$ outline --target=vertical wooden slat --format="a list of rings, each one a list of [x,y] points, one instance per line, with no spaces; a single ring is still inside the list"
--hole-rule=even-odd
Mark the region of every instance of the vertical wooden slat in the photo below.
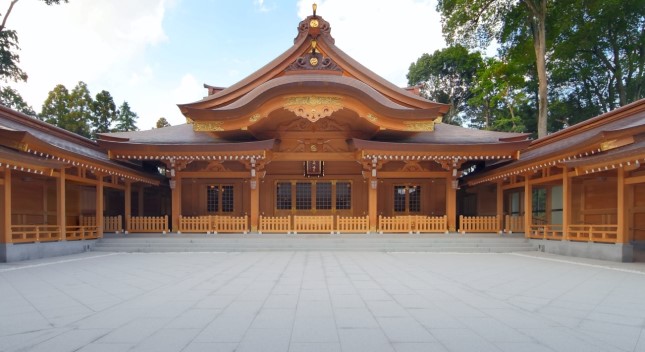
[[[12,201],[12,188],[11,171],[9,167],[5,167],[4,176],[4,181],[3,218],[3,223],[4,225],[2,242],[7,243],[12,243],[12,221],[11,217]]]
[[[60,230],[62,235],[60,240],[65,240],[66,218],[66,200],[65,177],[65,168],[61,168],[59,174],[57,181],[57,225]]]
[[[125,215],[124,213],[125,221],[125,233],[127,233],[131,231],[131,226],[130,222],[131,218],[131,181],[130,181],[126,179],[125,181],[124,200],[125,205],[124,203]]]

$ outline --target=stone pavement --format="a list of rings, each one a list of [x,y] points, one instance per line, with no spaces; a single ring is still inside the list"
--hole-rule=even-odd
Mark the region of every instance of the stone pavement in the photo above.
[[[620,264],[532,253],[502,254],[471,254],[340,252],[245,252],[241,253],[187,253],[153,254],[95,253],[0,265],[0,351],[270,351],[406,351],[645,351],[645,264]]]

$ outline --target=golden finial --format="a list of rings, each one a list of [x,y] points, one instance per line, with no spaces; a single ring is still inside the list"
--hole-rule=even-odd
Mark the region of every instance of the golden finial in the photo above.
[[[314,2],[312,6],[313,10],[313,15],[315,18],[317,9],[317,4],[315,3]]]
[[[314,49],[315,50],[317,45],[317,41],[316,40],[312,40],[311,43],[312,49]]]

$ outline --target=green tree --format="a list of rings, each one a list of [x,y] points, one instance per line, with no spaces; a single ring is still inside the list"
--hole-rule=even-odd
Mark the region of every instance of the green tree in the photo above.
[[[79,82],[75,88],[70,93],[64,85],[60,84],[56,86],[53,90],[49,92],[48,96],[43,104],[39,118],[46,122],[88,138],[91,136],[90,129],[92,100],[86,85],[84,82]]]
[[[479,52],[469,53],[467,49],[459,44],[435,51],[432,55],[424,54],[415,62],[411,64],[407,76],[409,85],[422,84],[422,94],[428,99],[442,103],[450,104],[450,110],[444,117],[444,123],[461,124],[465,117],[463,116],[468,108],[467,101],[471,95],[470,89],[475,74],[483,62]]]
[[[160,117],[156,123],[156,128],[160,128],[172,126],[170,124],[165,117]]]
[[[19,56],[16,51],[19,51],[18,38],[16,31],[6,28],[8,19],[14,7],[18,2],[20,0],[11,0],[8,9],[4,14],[0,16],[2,20],[0,24],[0,79],[6,82],[9,81],[26,81],[28,77],[26,73],[18,66],[19,62]],[[66,0],[40,0],[48,5],[59,4],[62,2],[69,2]]]
[[[19,93],[14,89],[8,86],[0,88],[0,104],[12,109],[23,113],[32,116],[36,116],[36,112],[34,111],[32,107],[27,104]]]
[[[128,103],[125,100],[118,109],[115,129],[112,131],[117,132],[137,131],[136,120],[138,119],[138,115],[132,111]]]
[[[97,134],[111,132],[113,124],[117,118],[116,106],[110,92],[103,90],[95,95],[95,99],[92,105],[92,120],[93,124],[92,137],[95,138]]]
[[[506,38],[501,37],[505,33],[513,33],[519,28],[508,26],[508,21],[520,18],[524,20],[522,27],[527,28],[531,34],[535,58],[538,81],[538,119],[537,127],[538,137],[544,137],[547,132],[547,101],[546,38],[547,0],[438,0],[437,10],[442,14],[442,28],[449,44],[459,43],[471,46],[488,47],[494,38],[503,44]]]

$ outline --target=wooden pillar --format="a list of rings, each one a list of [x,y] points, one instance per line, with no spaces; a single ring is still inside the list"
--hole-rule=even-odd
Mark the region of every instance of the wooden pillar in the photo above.
[[[96,186],[96,219],[97,233],[99,237],[103,237],[104,219],[104,181],[102,175],[98,175],[98,182]]]
[[[449,232],[456,232],[457,230],[456,224],[457,216],[456,217],[457,209],[457,202],[456,197],[457,191],[453,181],[458,181],[449,177],[446,180],[446,212],[448,224],[448,228]]]
[[[571,193],[572,189],[572,184],[570,174],[568,168],[564,166],[563,171],[563,176],[562,183],[563,181],[562,196],[562,220],[563,240],[569,240],[569,226],[571,225],[572,205],[572,197]]]
[[[525,175],[524,188],[524,210],[525,214],[524,218],[525,232],[525,236],[528,237],[530,233],[531,229],[532,221],[532,185],[530,184],[529,177]]]
[[[258,232],[259,214],[259,208],[260,182],[257,176],[250,179],[250,232]]]
[[[621,167],[617,169],[617,239],[616,243],[628,243],[630,240],[628,224],[629,224],[628,217],[627,218],[629,205],[627,201],[628,197],[626,193],[625,176],[625,169]]]
[[[369,228],[369,232],[377,232],[378,212],[378,206],[377,202],[378,196],[378,179],[374,177],[370,177],[368,180],[368,206]]]
[[[131,193],[132,189],[130,180],[125,180],[124,201],[124,210],[125,208],[124,215],[124,229],[125,233],[128,233],[130,229],[130,223],[129,218],[131,215]]]
[[[498,223],[499,231],[504,231],[504,219],[503,202],[504,202],[502,185],[503,181],[502,182],[501,180],[497,182],[496,203],[496,212],[498,219]],[[505,229],[508,230],[510,229]]]
[[[548,186],[545,186],[546,199],[545,203],[545,215],[546,223],[548,224],[552,224],[552,187],[547,185]]]
[[[138,188],[138,192],[137,196],[138,206],[137,208],[138,212],[138,216],[144,216],[144,186],[143,185]]]
[[[179,232],[179,220],[181,213],[181,177],[176,177],[169,182],[174,182],[174,187],[171,187],[172,217],[171,222],[172,220],[172,232]]]
[[[3,243],[12,243],[11,225],[12,221],[11,216],[12,202],[12,190],[11,171],[9,167],[5,167],[4,176],[4,183],[3,216],[3,235],[1,239]]]
[[[60,230],[61,240],[66,241],[66,201],[65,172],[65,168],[61,168],[59,173],[59,177],[57,180],[57,224]]]

